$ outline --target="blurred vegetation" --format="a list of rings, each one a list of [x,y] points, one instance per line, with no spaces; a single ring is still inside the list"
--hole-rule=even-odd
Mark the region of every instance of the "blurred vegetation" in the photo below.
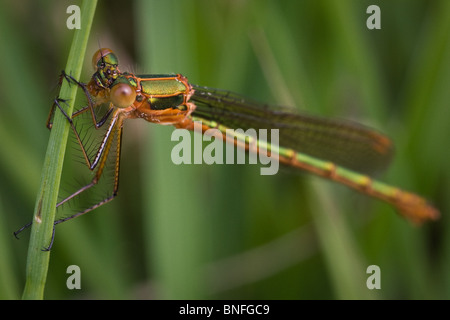
[[[389,206],[322,179],[285,170],[274,176],[260,176],[258,165],[206,165],[174,166],[170,160],[172,128],[149,124],[141,120],[127,121],[124,128],[120,189],[117,199],[85,216],[58,226],[51,256],[45,297],[51,299],[336,299],[354,298],[445,299],[450,297],[449,185],[450,170],[446,164],[450,151],[446,146],[450,135],[450,89],[450,2],[417,0],[369,1],[354,0],[252,1],[225,0],[155,1],[99,1],[81,80],[86,82],[92,73],[91,56],[100,46],[112,48],[120,58],[122,69],[140,73],[183,73],[193,83],[237,92],[261,101],[294,106],[314,114],[353,119],[377,128],[391,137],[397,147],[391,168],[379,179],[426,196],[441,210],[442,220],[418,228],[405,221]],[[20,299],[24,285],[28,231],[22,234],[19,242],[11,234],[31,219],[49,134],[45,123],[60,71],[65,65],[74,31],[66,29],[66,7],[74,1],[8,1],[0,1],[0,54],[2,61],[0,98],[0,299]],[[373,263],[381,268],[381,289],[374,292],[366,288],[366,268]],[[67,290],[66,285],[66,268],[73,263],[81,268],[81,290]],[[368,30],[366,8],[373,3],[381,7],[381,30]]]

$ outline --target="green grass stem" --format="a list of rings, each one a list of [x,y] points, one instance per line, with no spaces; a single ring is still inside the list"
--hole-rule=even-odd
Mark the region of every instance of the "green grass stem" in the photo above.
[[[70,128],[69,124],[62,114],[56,110],[53,127],[50,136],[42,173],[40,189],[36,201],[27,259],[26,276],[26,282],[22,299],[43,299],[50,256],[50,252],[41,251],[49,245],[52,234],[56,206],[67,140]],[[85,0],[82,5],[81,12],[81,29],[75,30],[74,36],[65,72],[76,78],[80,76],[84,57],[97,2],[93,0]],[[59,97],[67,101],[64,105],[68,114],[72,113],[78,86],[70,85],[65,80],[62,85]]]

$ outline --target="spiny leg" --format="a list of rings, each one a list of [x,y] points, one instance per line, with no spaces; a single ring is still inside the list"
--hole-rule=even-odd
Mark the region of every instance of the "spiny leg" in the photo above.
[[[90,109],[91,113],[92,119],[96,129],[99,129],[105,123],[111,112],[113,108],[111,107],[105,115],[98,121],[94,109],[97,106],[94,102],[92,94],[89,90],[87,84],[80,82],[70,75],[69,75],[63,70],[60,75],[58,84],[59,88],[60,88],[64,79],[70,84],[74,83],[83,90],[84,94],[88,101],[88,106],[84,107],[77,111],[72,114],[72,118]],[[52,119],[54,115],[54,111],[57,105],[65,117],[71,122],[71,119],[63,109],[59,106],[57,102],[64,102],[66,101],[58,97],[54,101],[54,102],[50,110],[46,125],[50,130],[52,126]]]
[[[60,98],[58,92],[58,96],[55,98],[50,110],[47,120],[46,125],[47,128],[51,130],[53,123],[52,121],[54,116],[54,112],[57,106],[59,107],[65,117],[70,121],[70,117],[68,115],[61,107],[58,103],[59,102],[66,102],[66,100]],[[78,81],[73,77],[65,73],[64,69],[59,76],[58,85],[58,90],[60,91],[64,78],[70,85],[73,83],[77,84],[79,87],[84,88],[86,87],[86,84],[82,83]],[[91,101],[91,99],[89,95],[86,90],[83,90],[89,101]]]
[[[24,230],[31,226],[32,224],[32,222],[30,222],[26,224],[16,231],[14,232],[13,233],[17,240],[18,238],[19,240],[18,234],[19,234]]]
[[[53,225],[52,232],[52,234],[49,246],[48,246],[44,248],[40,250],[42,251],[50,251],[53,245],[55,236],[55,225]]]
[[[50,109],[48,117],[47,116],[46,127],[49,129],[51,129],[53,124],[52,121],[54,116],[54,112],[56,107],[56,103],[57,101],[61,102],[65,102],[66,101],[58,97],[61,89],[62,83],[65,78],[65,73],[63,70],[61,74],[60,74],[57,86],[58,94],[53,103]],[[67,119],[67,115],[64,111],[63,113],[66,117]]]

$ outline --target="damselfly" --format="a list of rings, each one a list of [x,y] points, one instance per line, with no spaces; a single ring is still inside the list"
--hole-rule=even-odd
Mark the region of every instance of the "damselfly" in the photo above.
[[[88,105],[68,116],[57,98],[53,104],[46,126],[51,129],[53,115],[57,107],[62,111],[70,123],[83,154],[84,159],[90,170],[95,171],[92,181],[57,204],[58,207],[96,185],[102,176],[106,162],[111,150],[115,148],[114,179],[111,195],[86,209],[64,218],[54,221],[56,225],[84,214],[112,200],[118,194],[120,160],[123,120],[140,118],[150,122],[165,125],[172,125],[178,128],[194,130],[196,120],[201,122],[201,131],[205,132],[213,127],[219,133],[216,137],[251,152],[266,152],[288,166],[304,170],[345,185],[367,195],[377,198],[394,206],[401,215],[416,223],[437,219],[440,212],[423,198],[417,195],[372,179],[369,175],[386,167],[392,155],[392,143],[386,136],[354,122],[323,118],[270,107],[244,98],[236,94],[225,91],[188,84],[187,78],[179,74],[137,75],[120,71],[117,57],[112,50],[104,48],[97,51],[93,57],[93,66],[96,71],[88,84],[82,83],[64,73],[61,79],[77,84],[87,97]],[[74,124],[73,119],[86,112],[91,114],[96,129],[108,123],[108,128],[94,156],[90,157]],[[255,129],[279,129],[279,146],[273,146],[265,141],[245,139],[237,135],[230,135],[228,128]],[[107,104],[107,112],[98,120],[95,109]],[[32,223],[17,230],[16,235]]]

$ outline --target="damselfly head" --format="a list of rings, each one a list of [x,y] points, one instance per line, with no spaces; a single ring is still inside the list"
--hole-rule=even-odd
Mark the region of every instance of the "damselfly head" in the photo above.
[[[93,77],[96,81],[97,85],[103,88],[109,88],[119,76],[120,72],[118,68],[118,59],[111,49],[106,48],[102,48],[97,51],[93,56],[92,62],[93,66],[96,71]]]

